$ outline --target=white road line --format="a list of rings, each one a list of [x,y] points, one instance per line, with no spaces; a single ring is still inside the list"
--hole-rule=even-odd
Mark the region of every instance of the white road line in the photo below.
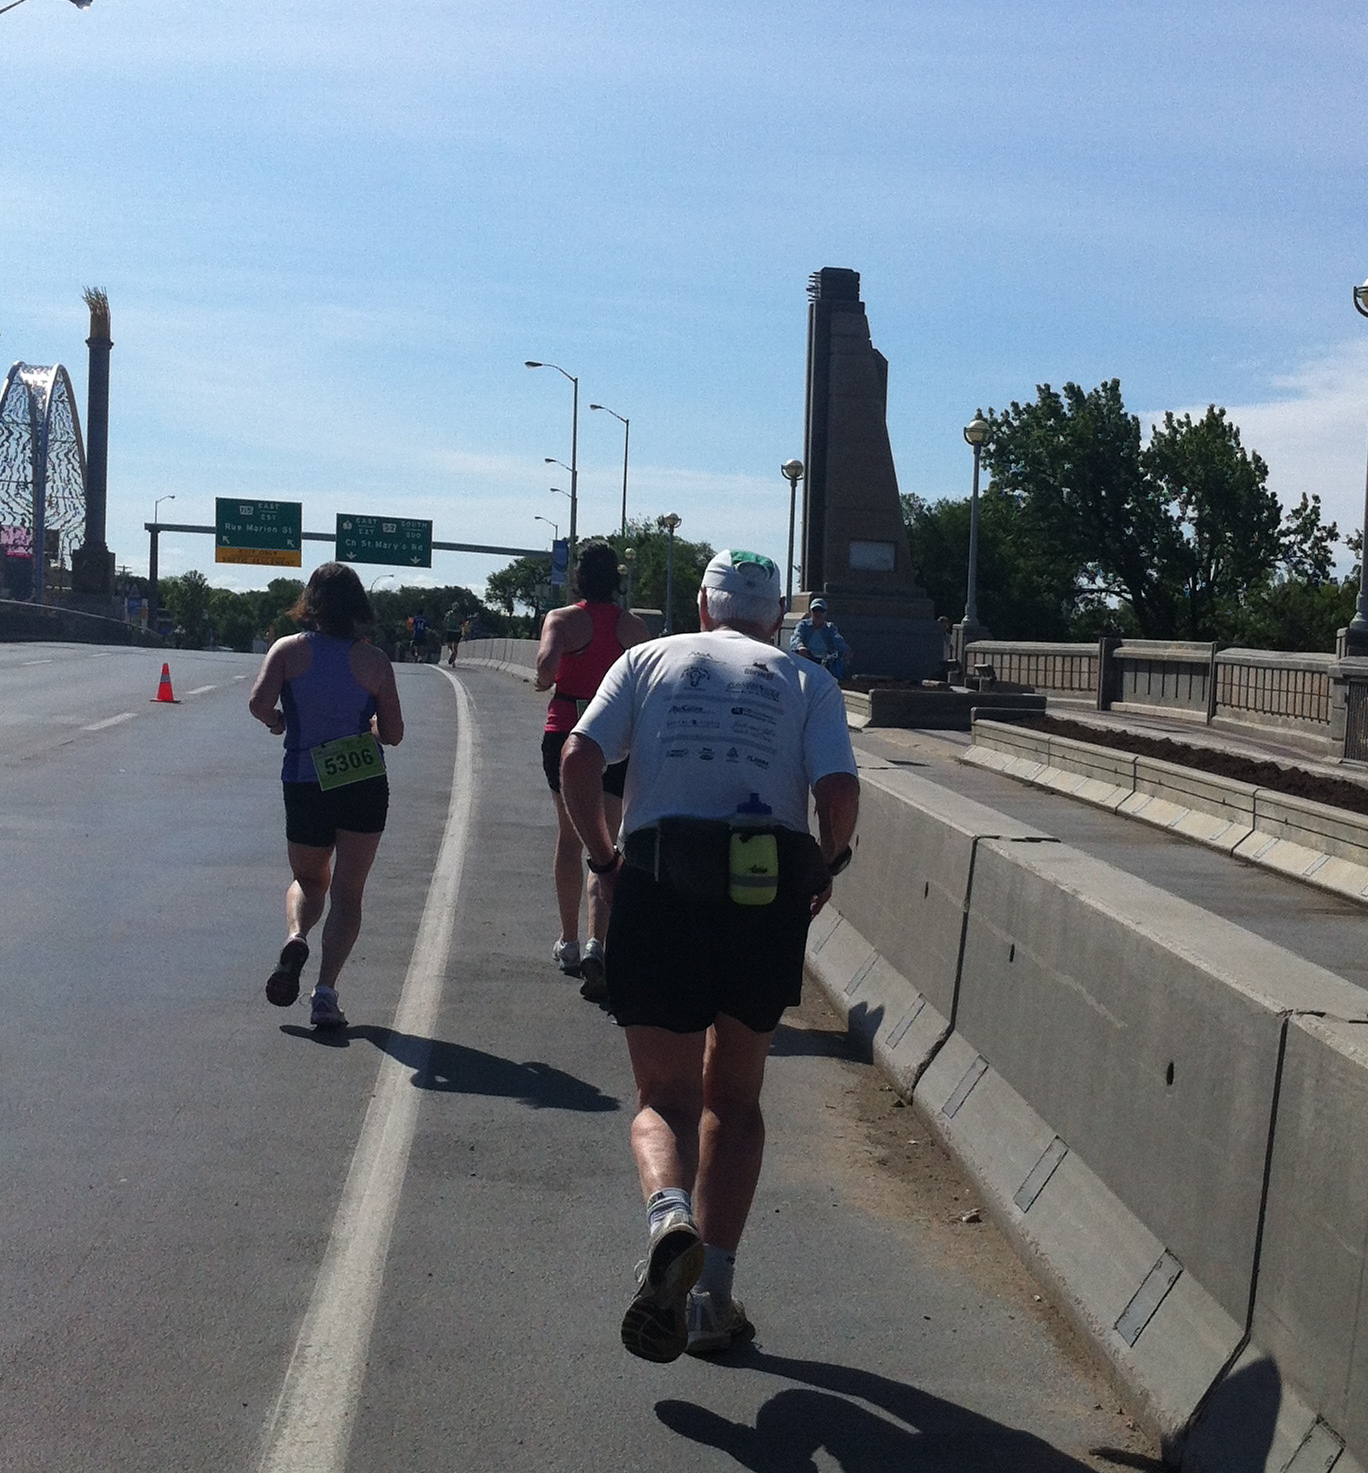
[[[44,659],[28,660],[21,663],[25,666],[32,666],[49,664],[55,662],[49,658]]]
[[[191,690],[187,692],[187,696],[194,696],[211,691],[218,688],[216,684],[209,684]]]
[[[88,732],[100,731],[117,725],[134,718],[135,712],[125,712],[89,725],[85,725],[81,729]]]
[[[260,1473],[344,1473],[391,1234],[422,1094],[412,1083],[415,1066],[384,1055],[332,1228],[331,1236],[266,1439]],[[429,1039],[437,1016],[473,812],[477,759],[472,704],[464,686],[449,673],[457,696],[456,748],[450,803],[445,831],[393,1025],[394,1031]]]

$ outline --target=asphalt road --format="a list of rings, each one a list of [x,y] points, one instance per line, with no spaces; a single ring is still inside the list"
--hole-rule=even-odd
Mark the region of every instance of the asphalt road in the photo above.
[[[651,1468],[1041,1473],[1149,1465],[1110,1395],[1072,1352],[990,1225],[959,1222],[973,1196],[815,1003],[781,1028],[767,1086],[770,1154],[737,1276],[760,1340],[725,1362],[649,1366],[623,1353],[616,1332],[644,1243],[644,1220],[627,1146],[632,1087],[620,1036],[551,966],[553,813],[538,765],[539,702],[525,685],[478,668],[399,667],[409,736],[390,761],[394,799],[360,941],[341,982],[351,1028],[339,1038],[313,1036],[303,1007],[282,1014],[261,993],[282,936],[283,841],[276,742],[245,713],[253,656],[171,653],[178,706],[153,704],[161,658],[150,651],[0,645],[0,839],[5,923],[0,928],[0,1132],[6,1168],[0,1178],[0,1469],[26,1473],[301,1470],[358,1473]]]

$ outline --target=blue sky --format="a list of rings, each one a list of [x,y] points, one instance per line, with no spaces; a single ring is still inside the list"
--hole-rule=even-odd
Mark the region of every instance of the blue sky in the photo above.
[[[1350,287],[1368,275],[1363,78],[1368,72],[1368,25],[1360,5],[931,3],[510,0],[498,7],[441,0],[244,0],[221,6],[154,0],[31,0],[0,18],[0,96],[10,128],[0,164],[0,359],[66,363],[84,400],[85,284],[108,290],[114,325],[109,537],[120,563],[143,571],[154,498],[175,493],[162,518],[210,523],[217,494],[302,500],[306,529],[330,531],[337,511],[432,517],[438,539],[538,546],[569,510],[545,455],[570,460],[570,385],[522,364],[540,358],[580,375],[580,532],[614,528],[620,493],[622,426],[586,406],[599,401],[632,418],[631,512],[681,514],[681,535],[782,554],[789,491],[777,467],[801,451],[807,276],[824,264],[858,269],[876,344],[890,360],[889,423],[902,489],[928,497],[967,494],[971,461],[960,430],[976,409],[1033,397],[1037,383],[1121,378],[1128,406],[1142,414],[1226,404],[1286,501],[1316,490],[1345,529],[1361,524],[1368,403],[1368,324],[1352,311]],[[213,565],[210,538],[165,537],[162,571],[199,567],[224,586],[260,586],[273,570]],[[503,560],[439,553],[430,576],[477,586]]]

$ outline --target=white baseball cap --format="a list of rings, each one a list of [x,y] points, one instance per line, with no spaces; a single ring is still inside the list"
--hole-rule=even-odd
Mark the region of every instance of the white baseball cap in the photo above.
[[[781,595],[779,570],[773,561],[761,555],[742,550],[723,550],[715,555],[708,564],[702,578],[702,586],[741,596],[770,595],[778,602]]]

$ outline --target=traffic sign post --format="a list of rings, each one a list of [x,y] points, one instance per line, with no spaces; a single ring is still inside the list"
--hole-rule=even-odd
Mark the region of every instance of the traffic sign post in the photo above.
[[[427,520],[339,514],[336,523],[336,546],[338,559],[342,561],[410,567],[432,567],[432,522]]]
[[[215,561],[219,563],[238,563],[298,567],[302,566],[302,504],[293,502],[216,498]]]

